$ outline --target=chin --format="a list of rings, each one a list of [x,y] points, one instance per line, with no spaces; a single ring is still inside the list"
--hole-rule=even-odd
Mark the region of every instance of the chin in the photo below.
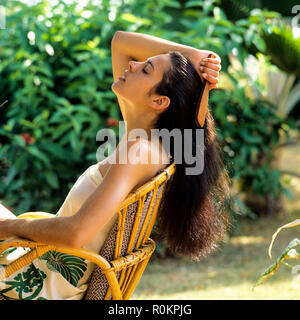
[[[113,82],[111,86],[111,89],[116,95],[118,91],[117,86],[118,88],[117,82],[118,81],[114,82]]]
[[[114,82],[111,86],[111,90],[119,97],[123,99],[126,99],[127,95],[126,94],[126,90],[125,90],[121,88],[122,84],[118,82],[120,82],[121,81],[118,81]]]
[[[112,86],[119,86],[119,85],[124,83],[124,82],[118,79],[112,83]]]

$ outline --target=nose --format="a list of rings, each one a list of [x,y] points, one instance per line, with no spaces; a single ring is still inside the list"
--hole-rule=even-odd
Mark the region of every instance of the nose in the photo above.
[[[138,64],[136,61],[129,61],[129,69],[131,72],[135,71],[136,68]]]
[[[129,71],[131,71],[132,72],[134,68],[134,62],[133,61],[129,61]]]

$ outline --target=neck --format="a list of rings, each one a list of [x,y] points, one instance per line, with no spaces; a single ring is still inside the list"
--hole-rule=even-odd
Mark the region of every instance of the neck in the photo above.
[[[131,114],[127,109],[123,114],[123,120],[125,123],[125,130],[124,139],[128,140],[129,136],[129,135],[133,135],[130,137],[140,136],[145,139],[150,140],[151,138],[151,130],[156,128],[155,127],[155,122],[157,118],[154,114],[149,112],[145,112],[138,114],[135,111],[135,114]]]

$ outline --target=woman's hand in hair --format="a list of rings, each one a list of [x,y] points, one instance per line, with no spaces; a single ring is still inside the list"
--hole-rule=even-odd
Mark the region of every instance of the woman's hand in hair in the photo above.
[[[216,54],[212,52],[210,57],[204,58],[200,63],[200,71],[202,72],[202,76],[209,82],[209,90],[216,88],[218,88],[219,76],[219,72],[221,69],[221,61],[220,57]]]
[[[207,80],[209,83],[209,90],[216,88],[218,88],[219,76],[219,72],[221,69],[221,60],[219,56],[215,53],[211,51],[203,50],[196,50],[192,52],[189,52],[185,55],[188,60],[192,63],[202,80]],[[211,54],[210,58],[208,56]]]

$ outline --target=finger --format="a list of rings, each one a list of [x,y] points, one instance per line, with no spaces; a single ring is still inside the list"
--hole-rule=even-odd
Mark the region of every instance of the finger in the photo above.
[[[219,55],[215,53],[213,53],[209,55],[204,59],[208,58],[213,59],[217,59],[221,61],[221,59]]]
[[[217,58],[221,60],[219,55],[213,52],[212,54],[211,52],[210,56],[209,54],[207,58]]]
[[[218,78],[215,77],[209,74],[205,73],[202,74],[205,79],[209,82],[213,84],[218,83]]]
[[[209,88],[208,86],[209,90],[216,89],[218,88],[218,84],[217,83],[215,84],[209,84]]]
[[[218,56],[217,58],[205,58],[200,61],[215,63],[213,64],[220,64],[221,62],[221,60]]]
[[[221,65],[219,64],[215,64],[207,62],[203,62],[203,60],[200,64],[200,66],[202,66],[218,71],[222,70],[221,69]]]
[[[210,74],[215,77],[219,77],[219,72],[211,69],[212,68],[209,68],[201,66],[200,69],[202,72]]]

